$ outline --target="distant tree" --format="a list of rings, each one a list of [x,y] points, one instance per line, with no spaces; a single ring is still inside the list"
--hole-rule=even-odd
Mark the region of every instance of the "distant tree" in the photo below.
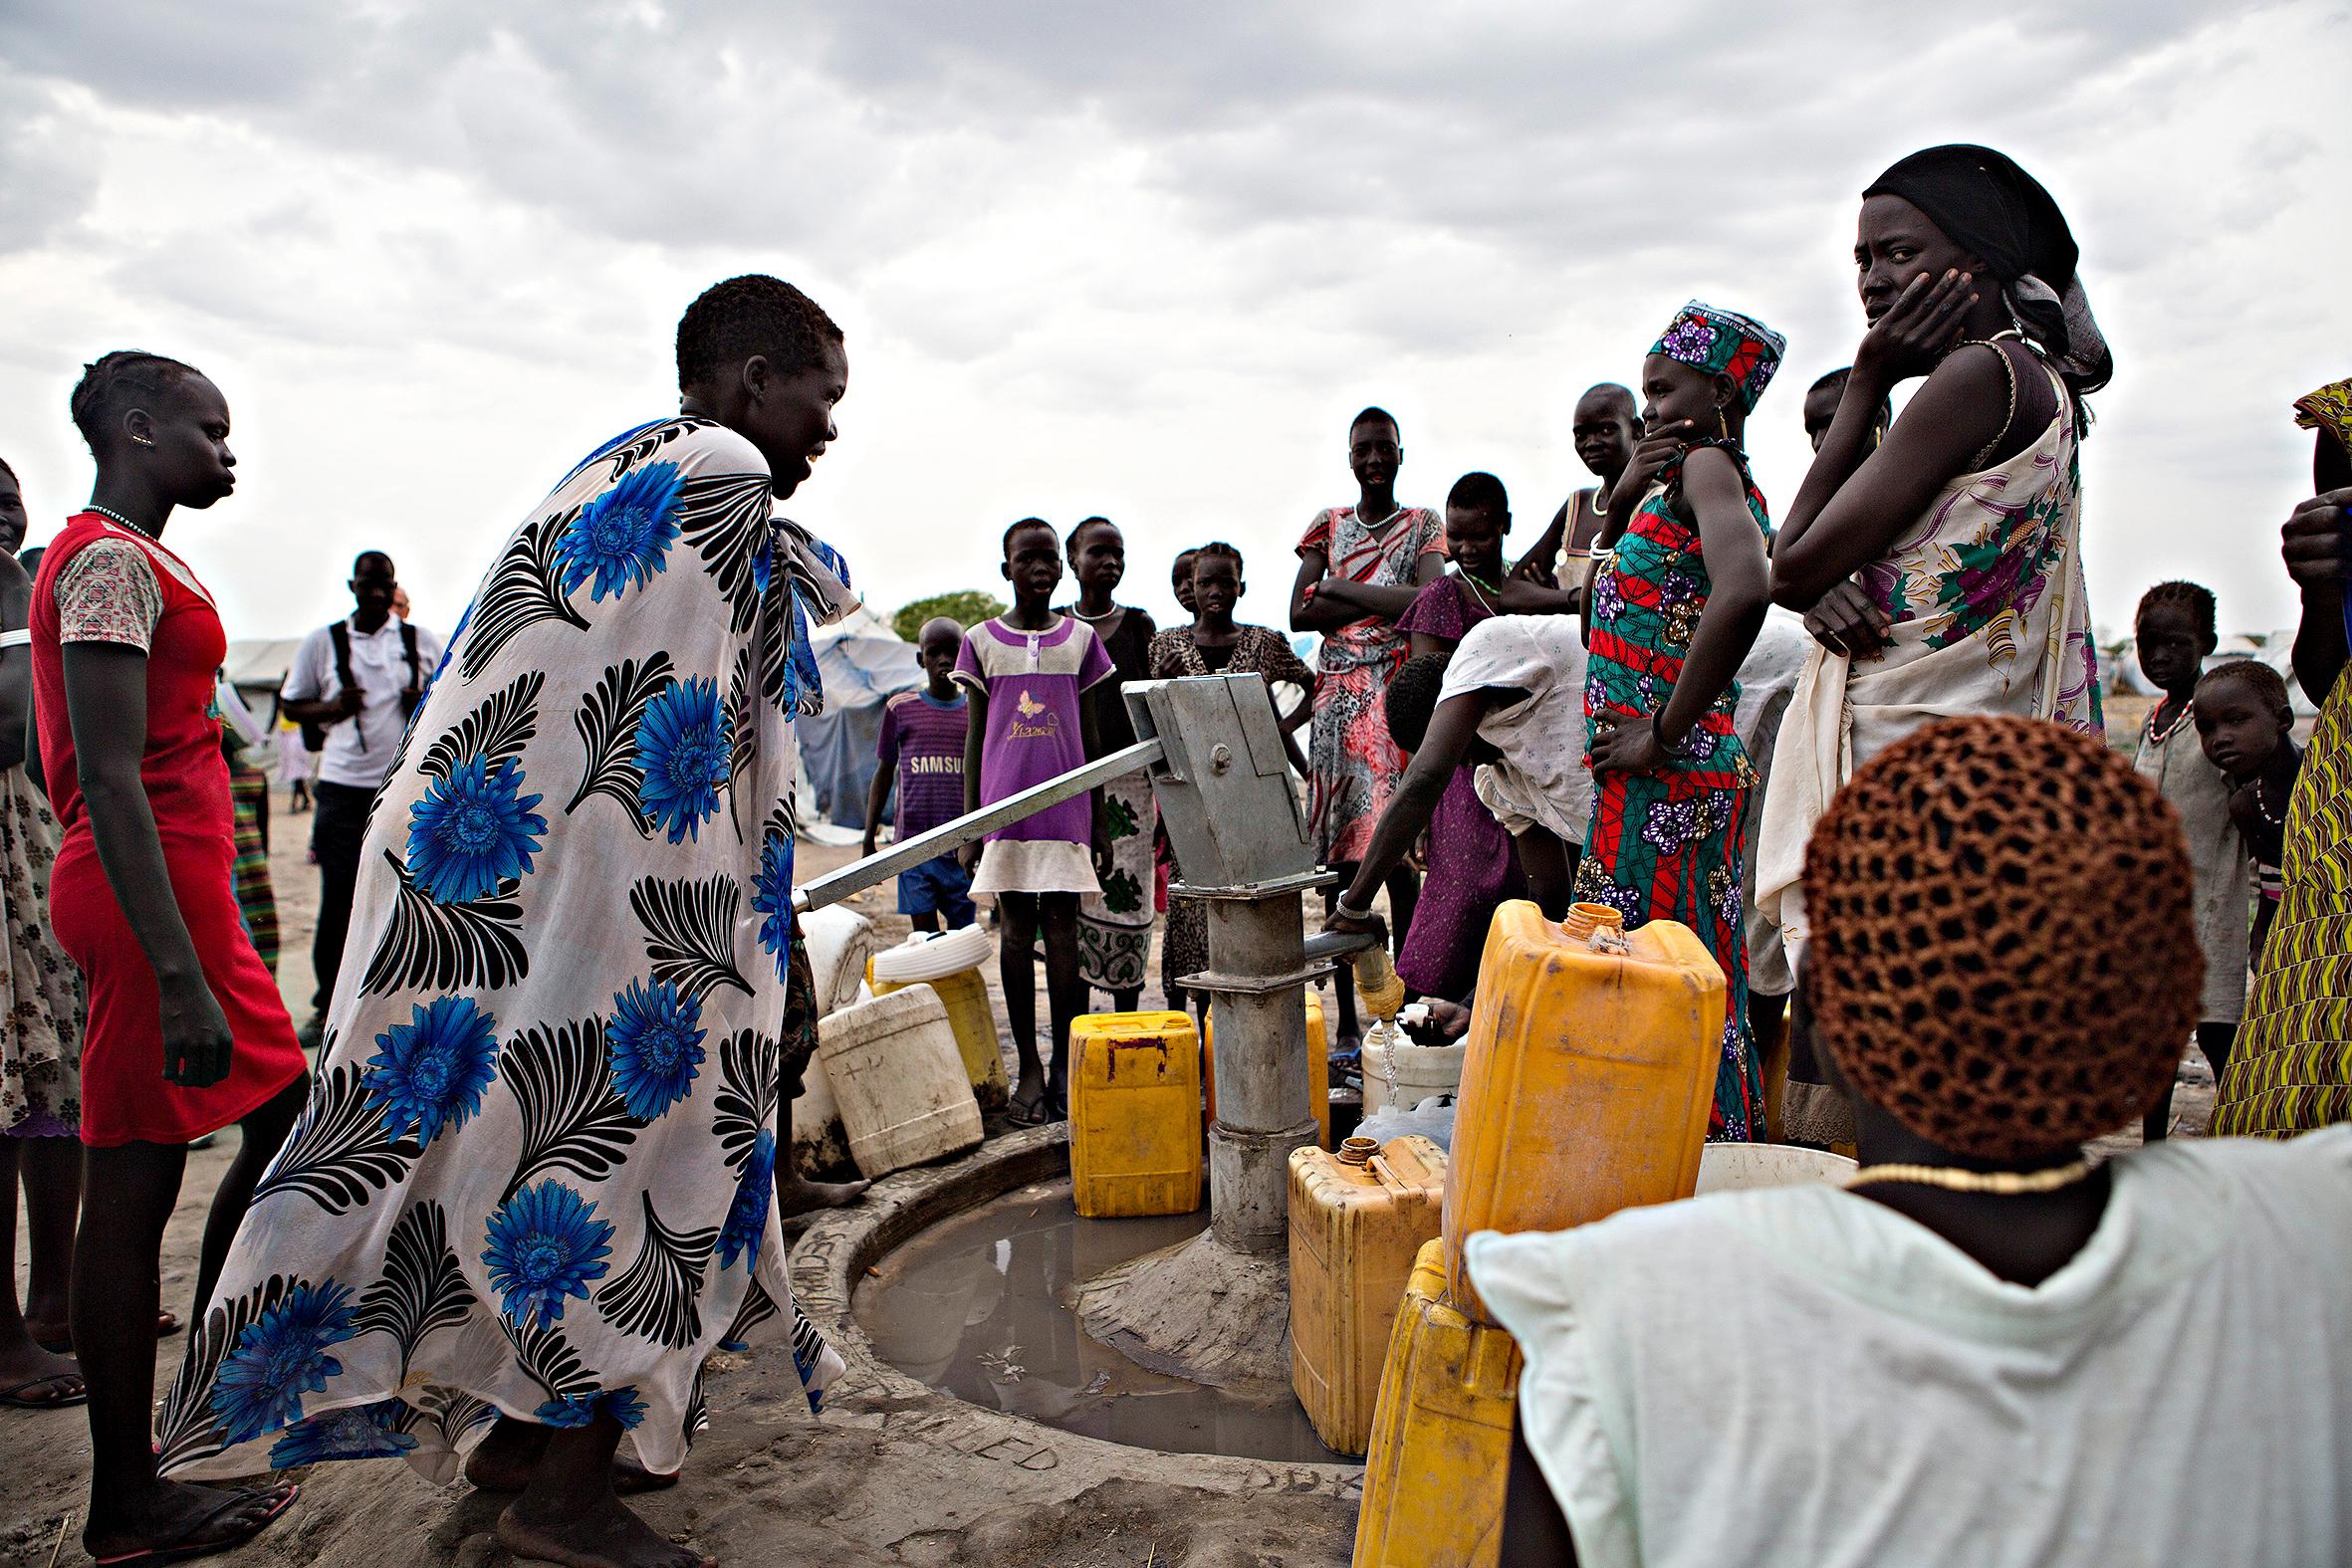
[[[990,593],[978,590],[964,590],[926,597],[907,604],[896,611],[892,618],[893,629],[906,641],[915,641],[923,624],[931,619],[944,616],[968,627],[1005,612],[1010,606]]]

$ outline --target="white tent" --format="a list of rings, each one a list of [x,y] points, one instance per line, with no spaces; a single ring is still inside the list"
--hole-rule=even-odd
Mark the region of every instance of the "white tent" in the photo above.
[[[876,766],[875,751],[883,706],[891,696],[921,684],[924,679],[915,648],[863,604],[838,623],[813,630],[812,641],[824,694],[824,712],[797,721],[801,771],[797,811],[802,832],[822,842],[856,842],[862,832],[867,791]]]

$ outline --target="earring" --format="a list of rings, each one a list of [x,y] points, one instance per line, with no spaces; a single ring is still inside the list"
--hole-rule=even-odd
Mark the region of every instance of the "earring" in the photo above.
[[[151,447],[155,444],[151,438],[138,435],[134,433],[129,437],[134,443],[142,446]]]
[[[1718,410],[1719,422],[1719,431],[1722,439],[1729,440],[1728,419],[1728,412],[1720,406]]]

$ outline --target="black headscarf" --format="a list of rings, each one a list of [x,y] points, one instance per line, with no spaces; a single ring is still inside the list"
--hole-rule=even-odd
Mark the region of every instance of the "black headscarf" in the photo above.
[[[1975,144],[1950,144],[1921,150],[1896,162],[1867,187],[1863,196],[1894,195],[1914,205],[1954,241],[1982,257],[1997,273],[2011,315],[2078,396],[2104,386],[2112,375],[2112,359],[2077,276],[2078,248],[2060,209],[2041,184],[2004,154]]]

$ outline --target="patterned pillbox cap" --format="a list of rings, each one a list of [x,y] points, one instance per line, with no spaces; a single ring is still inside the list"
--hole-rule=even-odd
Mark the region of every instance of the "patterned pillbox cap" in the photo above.
[[[1786,346],[1784,337],[1754,319],[1694,300],[1685,305],[1650,350],[1707,372],[1729,374],[1737,384],[1743,411],[1752,411],[1779,365]]]

